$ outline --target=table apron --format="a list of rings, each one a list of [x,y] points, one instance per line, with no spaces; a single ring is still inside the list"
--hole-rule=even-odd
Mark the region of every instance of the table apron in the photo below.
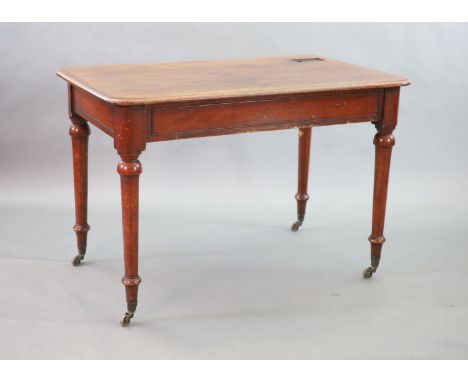
[[[354,122],[376,121],[380,119],[383,91],[377,90],[356,93],[288,98],[211,103],[192,105],[159,107],[155,105],[148,110],[149,122],[149,134],[148,141],[157,141],[206,136],[291,128],[309,126],[339,124]]]
[[[114,135],[113,106],[110,104],[87,92],[79,88],[72,87],[70,96],[73,112],[79,115],[96,126],[107,134],[113,137]]]
[[[137,129],[145,129],[147,142],[232,134],[313,126],[341,124],[356,122],[379,121],[382,116],[384,89],[365,90],[343,93],[287,96],[264,99],[243,99],[197,103],[133,106],[124,107],[113,105],[81,89],[73,87],[71,94],[71,106],[73,111],[114,138],[119,122],[117,109],[128,109],[132,113],[142,116],[141,125],[133,127]]]

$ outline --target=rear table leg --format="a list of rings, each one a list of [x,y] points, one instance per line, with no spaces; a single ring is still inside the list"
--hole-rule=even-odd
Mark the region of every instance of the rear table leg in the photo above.
[[[297,221],[292,224],[291,229],[293,231],[297,231],[304,221],[306,206],[309,196],[307,193],[308,184],[309,162],[312,128],[300,128],[299,131],[298,170],[298,191],[295,197],[297,201]]]

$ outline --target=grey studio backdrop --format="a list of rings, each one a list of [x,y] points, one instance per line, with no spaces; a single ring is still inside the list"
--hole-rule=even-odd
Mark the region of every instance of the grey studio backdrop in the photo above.
[[[0,138],[0,358],[393,358],[467,358],[468,354],[467,154],[468,130],[466,121],[468,72],[467,24],[161,24],[0,24]],[[313,128],[308,209],[304,226],[295,234],[288,227],[294,221],[297,166],[297,130],[152,143],[141,156],[140,273],[142,277],[137,315],[129,328],[121,328],[118,321],[125,309],[124,289],[119,282],[123,272],[120,208],[120,184],[116,169],[118,158],[111,139],[92,126],[89,153],[89,240],[86,261],[76,269],[70,262],[75,250],[71,149],[68,128],[66,83],[54,75],[58,68],[68,66],[239,58],[299,54],[316,54],[406,76],[413,84],[403,89],[391,172],[384,249],[379,272],[370,280],[362,280],[361,270],[369,264],[369,246],[375,130],[370,123]]]

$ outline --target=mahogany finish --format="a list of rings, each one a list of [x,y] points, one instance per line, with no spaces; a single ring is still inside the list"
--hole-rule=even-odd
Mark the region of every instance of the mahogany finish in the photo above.
[[[128,325],[136,310],[138,290],[141,280],[138,269],[138,237],[139,177],[143,170],[138,156],[145,150],[147,142],[293,128],[299,128],[299,138],[297,209],[298,221],[291,226],[295,232],[303,223],[308,197],[307,190],[312,126],[339,124],[355,122],[373,122],[377,129],[374,142],[376,148],[371,242],[371,266],[364,271],[364,277],[369,278],[377,270],[384,238],[383,233],[391,153],[395,141],[392,134],[397,122],[400,86],[408,85],[409,81],[402,77],[359,67],[317,56],[300,56],[241,60],[173,63],[169,64],[121,65],[61,69],[58,74],[69,83],[69,113],[72,123],[70,134],[72,138],[76,217],[75,231],[77,235],[78,253],[73,264],[78,265],[84,258],[89,227],[87,220],[87,153],[89,130],[88,121],[112,137],[119,157],[117,171],[121,178],[122,214],[125,271],[122,281],[125,287],[127,300],[127,311],[121,322],[123,326]]]

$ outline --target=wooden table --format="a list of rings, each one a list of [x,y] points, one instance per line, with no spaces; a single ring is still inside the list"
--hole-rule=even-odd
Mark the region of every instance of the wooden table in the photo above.
[[[374,138],[375,152],[375,164],[371,245],[371,265],[362,272],[369,279],[377,269],[385,239],[383,235],[391,153],[395,140],[392,134],[397,122],[400,87],[410,83],[406,78],[335,61],[322,56],[300,56],[239,60],[63,68],[57,74],[68,82],[69,114],[72,123],[69,131],[72,140],[76,220],[74,227],[77,236],[78,254],[72,262],[78,266],[85,256],[89,227],[87,219],[87,179],[89,122],[113,138],[120,160],[116,168],[121,180],[121,192],[125,273],[122,280],[126,290],[127,311],[120,322],[124,326],[128,325],[136,310],[138,288],[141,281],[138,271],[138,236],[139,176],[142,172],[142,165],[138,159],[148,142],[294,128],[299,129],[298,191],[295,197],[297,201],[297,220],[291,227],[296,232],[303,222],[308,198],[307,190],[310,146],[312,127],[357,122],[372,122],[378,131]]]

